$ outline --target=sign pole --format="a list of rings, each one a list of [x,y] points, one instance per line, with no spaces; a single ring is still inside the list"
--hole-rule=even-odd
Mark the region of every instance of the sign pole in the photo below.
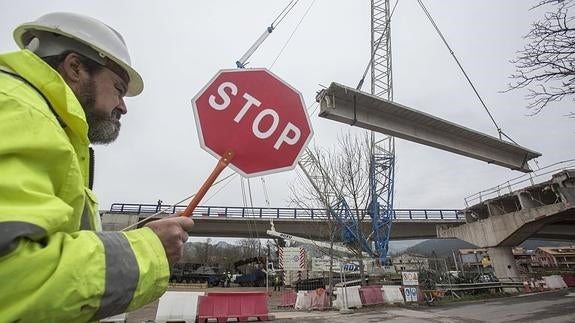
[[[231,160],[234,156],[234,151],[228,150],[219,160],[216,166],[212,172],[203,184],[199,190],[190,202],[184,211],[180,216],[191,217],[192,213],[209,189],[213,184],[219,175],[227,166]]]

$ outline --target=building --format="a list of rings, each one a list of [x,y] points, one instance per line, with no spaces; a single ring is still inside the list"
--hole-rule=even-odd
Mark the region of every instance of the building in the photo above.
[[[486,248],[477,248],[475,249],[458,249],[459,262],[461,263],[464,272],[475,272],[479,274],[482,274],[487,272],[491,272],[491,264]]]
[[[575,246],[559,246],[555,247],[538,247],[535,251],[534,257],[534,261],[538,263],[541,267],[554,267],[575,268]]]
[[[408,254],[406,253],[396,257],[392,257],[392,264],[396,272],[409,271],[418,271],[422,269],[429,269],[429,261],[427,257],[421,255],[415,254]]]

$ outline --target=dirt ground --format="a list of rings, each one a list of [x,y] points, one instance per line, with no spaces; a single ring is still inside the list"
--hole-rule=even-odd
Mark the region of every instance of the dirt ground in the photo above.
[[[148,320],[152,321],[155,320],[157,308],[159,301],[157,300],[149,304],[140,309],[127,314],[127,323],[140,323],[145,322]],[[216,287],[203,289],[182,287],[178,286],[179,287],[171,287],[167,290],[174,291],[181,291],[210,292],[223,291],[230,292],[253,291],[266,291],[266,287],[234,287],[226,288]],[[281,293],[287,289],[282,287],[282,291],[273,291],[273,287],[270,286],[269,290],[270,296],[268,299],[268,308],[270,312],[281,311],[289,311],[289,309],[282,308],[278,309],[278,306],[281,302]]]

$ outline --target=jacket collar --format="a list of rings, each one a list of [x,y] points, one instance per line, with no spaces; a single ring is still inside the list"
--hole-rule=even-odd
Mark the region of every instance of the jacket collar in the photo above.
[[[43,94],[66,125],[84,144],[89,144],[88,133],[88,126],[85,118],[85,114],[76,96],[57,71],[53,69],[40,58],[28,50],[20,50],[22,51],[13,52],[0,55],[0,64],[10,69],[25,79],[36,87]]]

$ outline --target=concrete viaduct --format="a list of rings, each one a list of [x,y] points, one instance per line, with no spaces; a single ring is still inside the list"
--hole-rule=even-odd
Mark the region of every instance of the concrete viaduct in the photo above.
[[[333,221],[329,221],[324,209],[260,208],[198,206],[193,214],[195,225],[189,236],[208,237],[263,238],[271,238],[265,233],[271,227],[270,223],[272,220],[277,231],[316,240],[329,241],[330,233],[335,229]],[[391,239],[398,240],[436,238],[436,225],[442,225],[450,226],[464,223],[463,215],[458,210],[400,209],[395,211]],[[110,210],[102,213],[102,219],[104,230],[120,230],[133,224],[157,212],[158,207],[154,205],[128,204],[114,204]],[[184,209],[185,205],[180,206],[166,206],[166,213],[170,214]],[[369,232],[370,220],[366,220],[361,224],[365,232]],[[163,214],[151,217],[157,219],[167,215]],[[340,239],[340,234],[335,236]]]
[[[511,249],[529,238],[575,241],[575,169],[568,169],[553,174],[550,180],[480,202],[463,210],[395,210],[391,240],[437,238],[456,238],[487,249],[496,275],[500,279],[519,277]],[[270,238],[266,234],[272,220],[277,231],[316,240],[328,241],[330,234],[335,228],[333,222],[329,220],[324,209],[260,208],[199,206],[194,212],[195,227],[189,234],[195,236],[249,238]],[[185,206],[162,206],[139,204],[114,204],[110,210],[102,213],[102,221],[105,230],[120,230],[139,221],[161,209],[169,214],[184,210]],[[368,231],[370,223],[367,219],[361,225]],[[166,214],[152,216],[157,220]]]
[[[479,203],[464,210],[466,223],[456,227],[438,226],[437,236],[441,238],[456,238],[487,249],[497,277],[518,277],[518,273],[511,248],[530,238],[575,241],[575,169],[569,169],[553,174],[550,180],[508,193]]]

